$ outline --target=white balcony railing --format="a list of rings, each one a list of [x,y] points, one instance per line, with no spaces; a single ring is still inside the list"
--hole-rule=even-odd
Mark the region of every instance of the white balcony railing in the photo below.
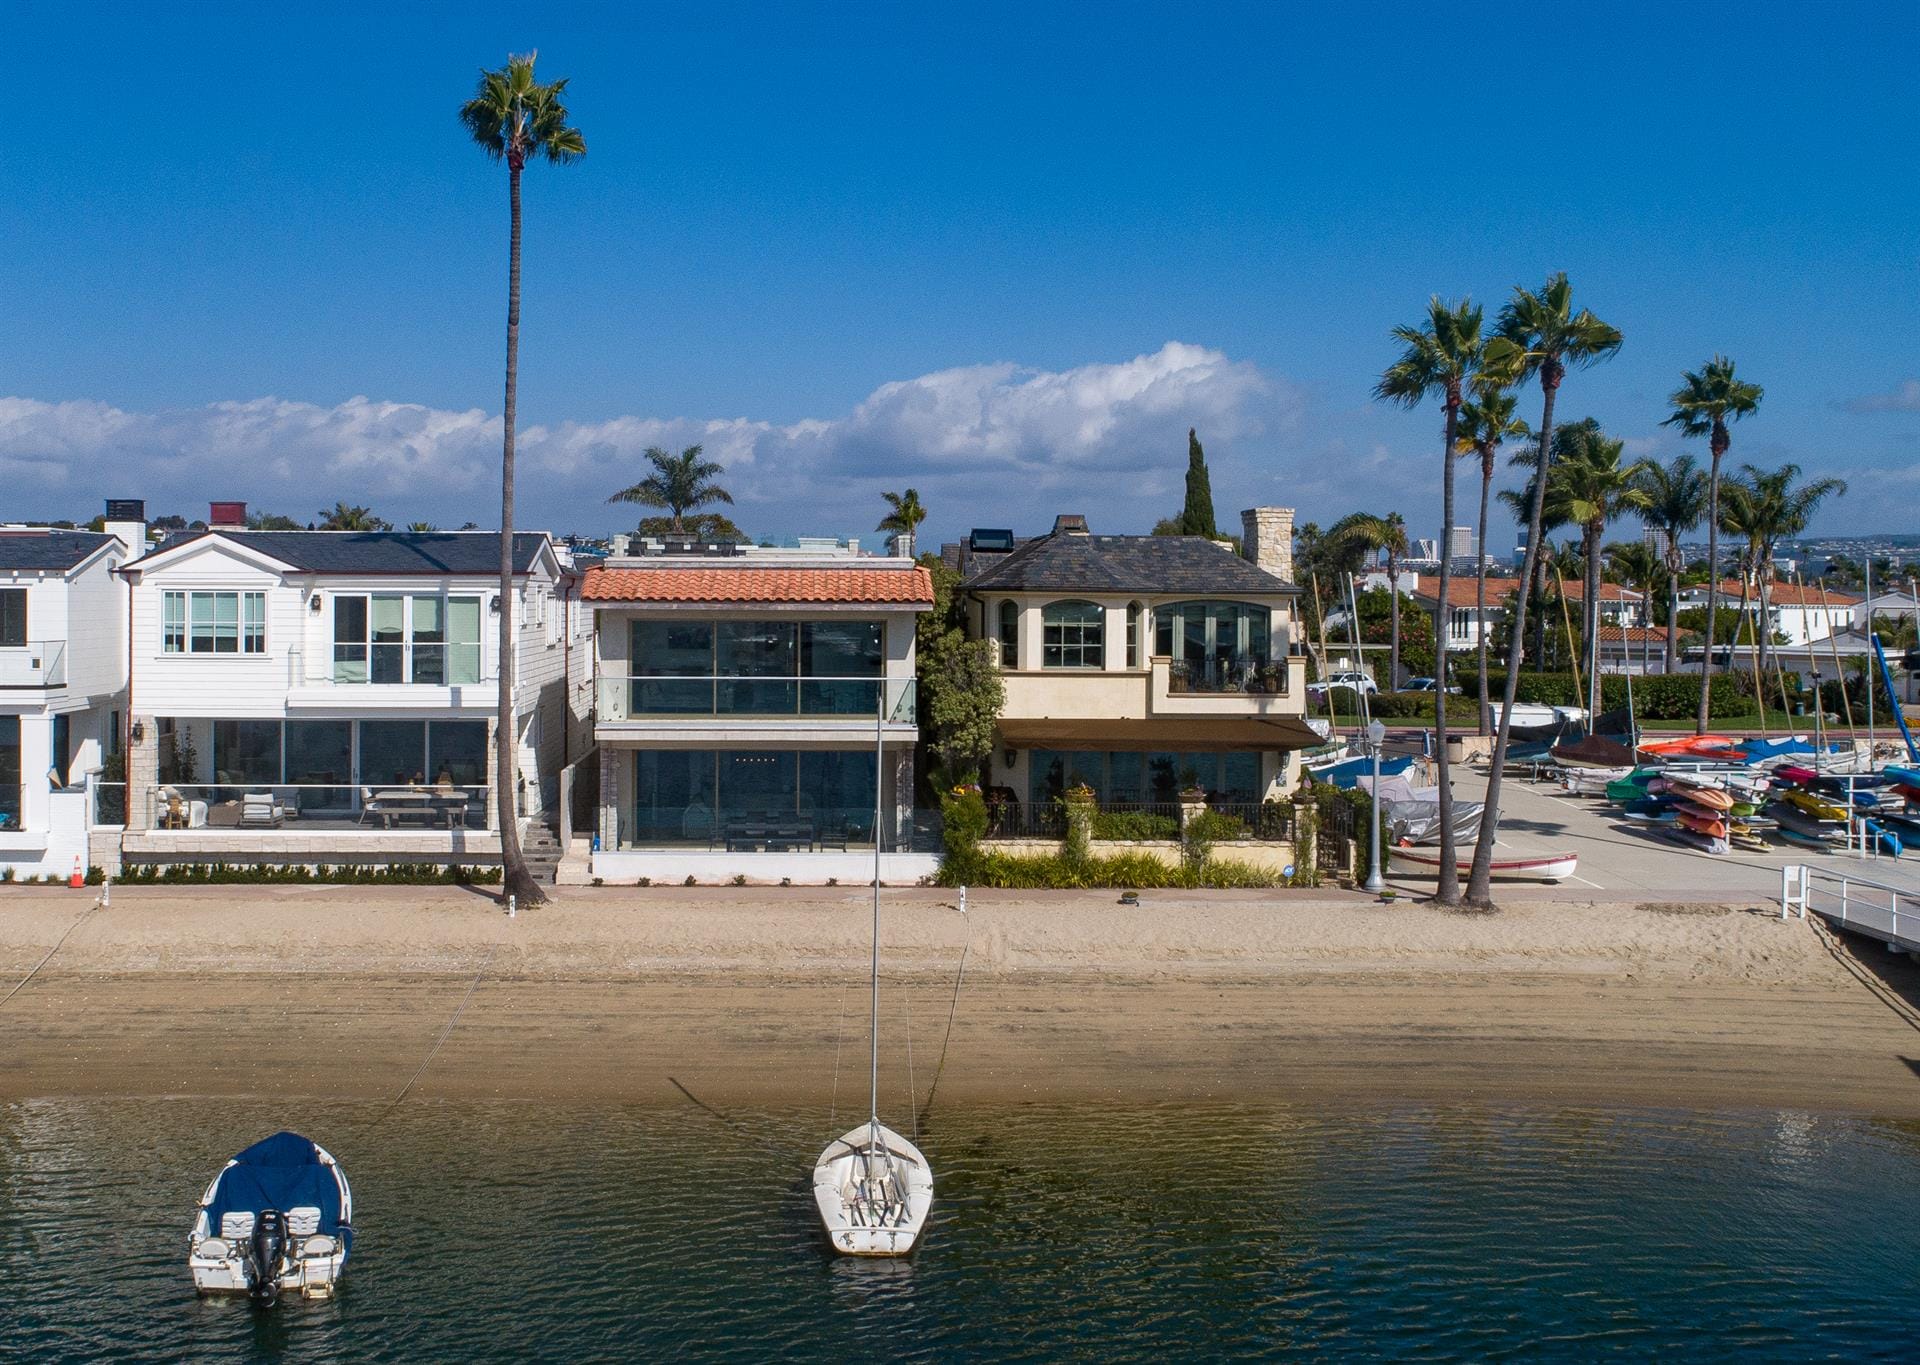
[[[44,641],[15,646],[0,646],[0,687],[21,688],[39,688],[64,686],[66,682],[66,641]]]

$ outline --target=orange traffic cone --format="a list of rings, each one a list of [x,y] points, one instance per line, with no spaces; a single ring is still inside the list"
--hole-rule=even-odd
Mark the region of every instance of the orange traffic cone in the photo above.
[[[76,855],[73,871],[70,876],[68,884],[70,888],[84,888],[86,883],[80,857]]]

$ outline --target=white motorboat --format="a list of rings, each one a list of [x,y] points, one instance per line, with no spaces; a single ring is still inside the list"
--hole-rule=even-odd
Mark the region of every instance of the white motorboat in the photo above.
[[[205,1190],[190,1237],[189,1265],[197,1291],[203,1294],[244,1293],[263,1306],[273,1305],[284,1291],[312,1299],[331,1296],[352,1244],[352,1197],[345,1174],[330,1153],[303,1136],[284,1130],[245,1149],[230,1160]]]
[[[879,959],[882,804],[880,776],[886,769],[880,750],[882,732],[877,719],[872,948],[870,967],[870,1101],[868,1121],[831,1142],[823,1151],[813,1171],[813,1197],[829,1243],[838,1254],[866,1257],[904,1256],[915,1248],[933,1202],[933,1177],[929,1162],[916,1146],[880,1122],[878,1114],[879,1029]]]

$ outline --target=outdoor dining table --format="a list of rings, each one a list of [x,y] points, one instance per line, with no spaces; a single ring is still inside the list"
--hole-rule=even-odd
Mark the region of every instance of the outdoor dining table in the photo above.
[[[373,793],[374,807],[386,826],[391,828],[397,818],[419,816],[429,825],[437,814],[445,814],[448,829],[454,829],[464,822],[471,798],[468,792],[458,788],[420,787],[379,789]]]

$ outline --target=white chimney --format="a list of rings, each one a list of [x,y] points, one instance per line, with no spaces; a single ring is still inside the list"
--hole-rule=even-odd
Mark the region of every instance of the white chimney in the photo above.
[[[1294,509],[1278,507],[1257,507],[1244,510],[1241,514],[1243,526],[1242,548],[1244,556],[1262,570],[1291,584],[1293,576],[1292,549]]]
[[[136,499],[108,499],[102,525],[105,533],[118,537],[127,548],[127,559],[138,558],[147,551],[147,527],[144,510],[144,501]]]

